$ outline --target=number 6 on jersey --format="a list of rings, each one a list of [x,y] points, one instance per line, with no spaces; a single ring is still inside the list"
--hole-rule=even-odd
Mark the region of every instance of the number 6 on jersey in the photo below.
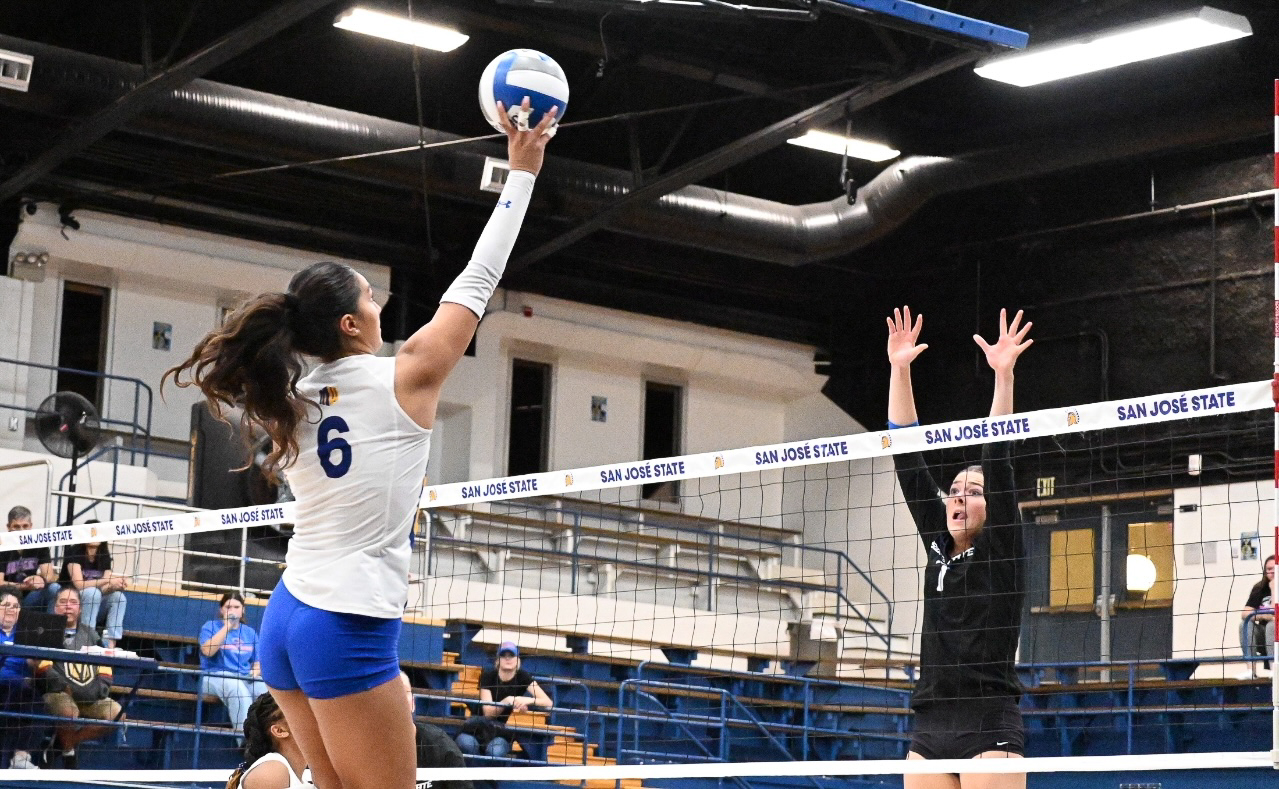
[[[321,421],[318,427],[317,450],[318,459],[324,471],[329,478],[340,478],[349,471],[352,460],[352,449],[350,444],[339,435],[349,432],[349,427],[341,416],[332,415]],[[338,461],[333,463],[332,452],[338,452]],[[334,433],[339,434],[329,437]]]

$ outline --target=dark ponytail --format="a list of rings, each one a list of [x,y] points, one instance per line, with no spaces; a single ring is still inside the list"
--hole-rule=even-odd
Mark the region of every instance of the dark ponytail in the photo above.
[[[171,376],[178,387],[197,386],[208,399],[211,412],[222,419],[226,408],[243,407],[246,420],[262,426],[274,444],[263,466],[269,474],[290,465],[297,458],[296,428],[305,419],[308,406],[316,404],[300,396],[296,388],[305,368],[298,354],[312,355],[326,362],[338,358],[344,348],[338,323],[344,315],[358,312],[361,287],[355,271],[345,264],[322,262],[307,267],[292,278],[287,292],[262,294],[236,310],[222,327],[211,332],[198,342],[189,358],[165,373],[161,385]]]
[[[226,789],[237,789],[244,774],[258,759],[277,750],[269,729],[281,716],[279,707],[270,693],[263,693],[249,706],[243,726],[244,744],[244,760],[231,775],[226,785]]]

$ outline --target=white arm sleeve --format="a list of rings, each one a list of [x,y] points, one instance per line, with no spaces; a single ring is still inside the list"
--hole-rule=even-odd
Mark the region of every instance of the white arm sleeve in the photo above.
[[[487,304],[499,282],[525,216],[534,186],[535,175],[521,170],[511,170],[498,202],[476,245],[471,261],[441,297],[441,301],[459,304],[471,310],[477,317],[482,318]]]

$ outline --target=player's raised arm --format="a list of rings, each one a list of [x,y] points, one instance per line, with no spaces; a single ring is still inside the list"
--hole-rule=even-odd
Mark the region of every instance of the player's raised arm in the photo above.
[[[537,126],[526,132],[516,130],[499,101],[498,115],[507,134],[511,171],[491,217],[477,242],[471,261],[445,292],[434,318],[410,337],[398,352],[396,370],[396,395],[402,407],[421,424],[428,426],[433,423],[439,389],[470,343],[487,304],[500,280],[531,200],[535,179],[543,164],[544,152],[556,115],[553,107]]]
[[[1003,416],[1013,413],[1014,368],[1019,355],[1033,344],[1033,340],[1025,338],[1034,323],[1028,321],[1022,326],[1023,312],[1019,309],[1010,325],[1007,318],[1007,309],[1000,309],[1000,335],[994,344],[987,343],[980,335],[974,335],[973,339],[984,352],[988,363],[995,373],[995,383],[990,416]]]
[[[916,343],[923,326],[922,314],[916,317],[913,324],[909,305],[899,309],[894,309],[894,315],[887,318],[889,332],[887,350],[891,368],[889,387],[888,420],[890,426],[900,427],[916,424],[918,419],[913,394],[910,365],[929,345]]]

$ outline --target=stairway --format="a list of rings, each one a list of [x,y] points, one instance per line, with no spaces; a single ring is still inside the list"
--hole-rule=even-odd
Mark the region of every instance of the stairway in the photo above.
[[[528,710],[511,715],[507,722],[508,726],[543,730],[554,736],[547,750],[547,761],[551,764],[576,765],[615,765],[617,760],[597,755],[597,746],[593,743],[585,743],[581,733],[574,727],[549,724],[547,712]],[[481,668],[473,666],[462,666],[458,677],[451,687],[451,693],[456,696],[478,697]],[[586,789],[644,789],[641,779],[624,779],[620,781],[599,779],[585,781],[565,780],[557,782],[569,786],[579,786]],[[443,658],[444,663],[456,663],[457,654],[445,652]],[[461,701],[454,704],[465,706]]]

